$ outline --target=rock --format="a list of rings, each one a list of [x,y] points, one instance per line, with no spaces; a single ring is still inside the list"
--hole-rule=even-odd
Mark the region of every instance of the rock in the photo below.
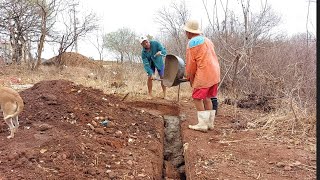
[[[285,171],[289,171],[293,169],[288,165],[287,164],[284,168]]]
[[[36,157],[36,153],[32,150],[33,151],[27,151],[25,155],[29,160],[32,159]]]
[[[107,173],[110,179],[114,179],[117,178],[117,174],[114,172],[110,170],[107,170]]]
[[[121,137],[122,133],[123,135],[122,131],[119,130],[115,132],[116,137]]]
[[[48,151],[46,150],[48,149],[41,149],[40,152],[42,154]]]
[[[127,163],[128,165],[132,166],[133,164],[132,160],[128,160]]]
[[[92,122],[91,122],[94,127],[98,127],[96,126],[98,125],[96,121],[92,120]]]
[[[255,124],[251,122],[247,122],[247,126],[248,128],[252,128],[252,129],[256,128],[256,125]]]
[[[94,79],[94,80],[98,79],[96,74],[92,73],[90,73],[86,76],[90,79]]]
[[[293,163],[292,162],[291,166],[297,166],[301,165],[301,162],[297,161]]]
[[[68,155],[67,157],[67,154],[63,153],[61,156],[62,159],[67,159]]]
[[[43,94],[39,97],[42,99],[46,101],[57,101],[57,97],[55,95],[51,94]]]
[[[279,162],[275,165],[278,167],[284,167],[286,165],[282,162]]]
[[[115,123],[111,121],[108,121],[108,122],[107,126],[110,127],[115,127]]]
[[[48,124],[43,124],[39,125],[39,126],[38,130],[41,131],[46,131],[52,128],[52,126]]]
[[[138,177],[145,177],[147,175],[143,174],[138,174]]]
[[[97,134],[101,134],[104,135],[105,133],[104,129],[102,128],[95,128],[94,130]]]
[[[19,154],[14,152],[15,153],[12,153],[8,155],[8,159],[9,161],[16,160],[19,158]]]
[[[87,170],[86,169],[86,173],[93,176],[96,175],[96,170],[92,168],[91,168]]]
[[[105,119],[105,117],[99,116],[98,116],[93,119],[97,120],[101,120]]]
[[[94,130],[95,129],[94,126],[89,123],[87,125],[89,126],[91,130]]]

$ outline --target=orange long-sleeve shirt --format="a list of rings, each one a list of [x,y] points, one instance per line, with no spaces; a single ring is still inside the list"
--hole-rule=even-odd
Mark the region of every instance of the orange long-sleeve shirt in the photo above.
[[[220,68],[218,60],[214,50],[214,46],[212,42],[207,38],[199,35],[200,36],[193,37],[188,43],[186,53],[186,77],[190,80],[192,88],[207,88],[212,86],[220,82]]]

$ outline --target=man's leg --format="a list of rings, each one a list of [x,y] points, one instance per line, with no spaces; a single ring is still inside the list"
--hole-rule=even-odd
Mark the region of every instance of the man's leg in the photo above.
[[[148,76],[147,84],[148,90],[148,99],[152,99],[153,98],[152,91],[152,84],[153,86],[152,81],[152,76]]]
[[[161,85],[163,92],[163,98],[166,99],[167,99],[166,94],[166,86],[163,85],[163,81],[161,81]],[[163,79],[163,76],[160,76],[161,79]]]
[[[202,101],[204,102],[205,110],[212,110],[213,105],[211,99],[210,98],[206,98]]]
[[[198,123],[195,125],[190,125],[188,126],[189,128],[194,130],[206,132],[208,129],[207,122],[209,118],[210,114],[210,112],[205,110],[204,104],[202,99],[194,99],[194,103],[196,107],[197,111],[197,117]]]
[[[158,70],[160,69],[157,69],[159,75],[162,80],[163,80],[164,76],[164,67],[163,65],[162,69]],[[163,84],[163,81],[161,81],[161,84],[163,92],[163,98],[166,99],[167,98],[166,95],[166,88]]]
[[[151,68],[153,72],[154,73],[149,76],[148,74],[147,87],[148,85],[148,99],[152,99],[153,98],[152,91],[153,82],[151,81],[153,81],[152,77],[153,79],[153,75],[155,72],[155,66],[153,62],[152,61],[148,62],[150,63],[150,68]]]
[[[208,129],[212,129],[214,128],[214,124],[215,116],[217,112],[217,108],[218,104],[217,100],[216,96],[217,97],[218,88],[218,84],[217,84],[213,85],[213,86],[209,88],[209,94],[208,92],[209,97],[211,97],[212,98],[208,98],[208,102],[209,100],[211,105],[210,107],[209,105],[207,110],[210,111],[210,115],[208,123]]]
[[[204,131],[205,133],[208,129],[207,122],[209,118],[210,114],[210,112],[205,110],[205,106],[204,101],[203,99],[206,92],[202,90],[196,90],[196,88],[193,92],[193,95],[192,95],[194,103],[196,107],[197,111],[197,117],[198,123],[195,125],[189,125],[188,127],[191,129],[199,131]]]
[[[199,111],[204,111],[205,109],[205,107],[202,99],[193,99],[195,106],[198,112]]]

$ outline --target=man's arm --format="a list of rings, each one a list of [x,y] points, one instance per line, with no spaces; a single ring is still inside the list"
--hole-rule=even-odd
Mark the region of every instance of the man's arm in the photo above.
[[[186,61],[185,74],[187,79],[190,83],[191,87],[192,86],[195,76],[197,68],[197,66],[195,60],[194,60],[192,55],[191,54],[191,50],[189,49],[187,49],[186,56]]]
[[[158,51],[157,52],[161,51],[161,55],[165,56],[166,54],[167,56],[167,52],[163,45],[161,43],[157,42],[157,47]]]
[[[147,72],[148,76],[152,76],[153,72],[151,68],[150,62],[149,61],[144,54],[143,52],[142,54],[142,59],[145,71]]]

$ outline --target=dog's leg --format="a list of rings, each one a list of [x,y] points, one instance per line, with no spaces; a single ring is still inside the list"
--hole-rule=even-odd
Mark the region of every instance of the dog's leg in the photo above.
[[[5,119],[6,122],[9,127],[10,131],[10,136],[7,136],[8,140],[9,139],[14,137],[14,126],[12,120],[12,118],[7,118],[9,119]]]
[[[18,116],[16,116],[14,117],[13,118],[14,132],[16,133],[18,130],[19,125]]]

